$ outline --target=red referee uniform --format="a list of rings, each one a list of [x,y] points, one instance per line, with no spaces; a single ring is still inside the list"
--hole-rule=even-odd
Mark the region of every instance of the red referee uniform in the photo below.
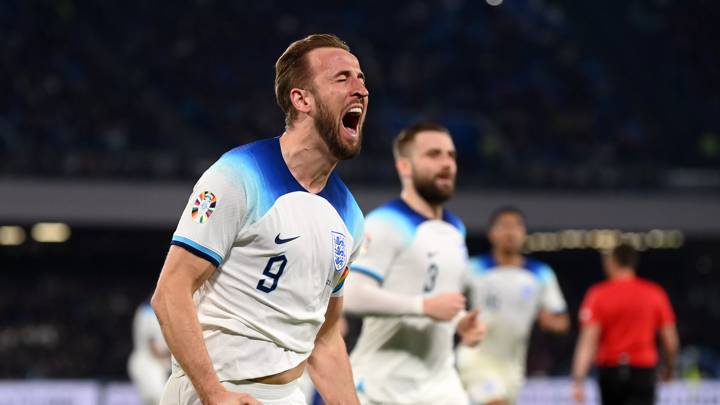
[[[675,323],[675,316],[665,291],[657,284],[632,275],[631,277],[611,279],[593,286],[586,295],[580,309],[580,325],[597,324],[601,329],[599,345],[595,361],[598,367],[614,367],[624,365],[641,368],[651,368],[657,365],[658,359],[656,336],[659,329]]]

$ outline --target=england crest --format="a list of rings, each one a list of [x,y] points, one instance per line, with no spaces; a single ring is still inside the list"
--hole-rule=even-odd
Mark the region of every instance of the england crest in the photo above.
[[[347,263],[347,250],[345,238],[344,234],[333,231],[331,231],[331,235],[333,244],[333,260],[335,268],[335,271],[340,271],[346,267]]]

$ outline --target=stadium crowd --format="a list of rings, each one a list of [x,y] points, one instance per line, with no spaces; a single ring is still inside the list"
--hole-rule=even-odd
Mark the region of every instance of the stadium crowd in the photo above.
[[[0,81],[0,173],[6,176],[55,176],[192,179],[222,152],[235,145],[280,133],[280,114],[272,97],[272,62],[286,44],[308,32],[333,31],[347,40],[363,61],[373,98],[362,156],[341,169],[349,181],[392,183],[389,142],[399,128],[416,117],[435,117],[449,126],[456,138],[462,165],[461,185],[590,188],[662,187],[668,184],[666,171],[676,167],[717,167],[720,163],[720,116],[718,58],[708,43],[719,34],[713,20],[720,8],[710,1],[688,4],[678,1],[615,1],[579,6],[573,1],[513,0],[496,7],[473,1],[406,1],[355,4],[324,1],[310,9],[299,3],[201,0],[176,3],[133,1],[103,5],[72,0],[50,1],[5,1],[0,4],[0,74],[7,79]]]

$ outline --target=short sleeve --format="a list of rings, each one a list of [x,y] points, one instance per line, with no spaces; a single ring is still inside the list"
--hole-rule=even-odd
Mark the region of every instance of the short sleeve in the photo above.
[[[598,324],[602,323],[602,314],[599,305],[599,301],[597,296],[597,292],[595,289],[591,288],[586,294],[580,307],[579,314],[579,319],[581,326],[592,324]]]
[[[227,255],[236,239],[246,216],[246,202],[244,189],[241,182],[232,180],[228,174],[216,165],[206,171],[194,186],[193,191],[183,211],[177,228],[173,236],[171,244],[182,247],[194,254],[207,260],[218,267]]]
[[[658,326],[661,327],[671,325],[675,323],[675,315],[668,297],[664,290],[658,286],[658,297],[657,314]]]
[[[548,266],[544,264],[542,271],[542,281],[543,285],[540,305],[542,309],[555,313],[561,313],[567,311],[567,306],[559,286],[557,278],[553,270]]]
[[[340,276],[336,282],[334,288],[332,292],[331,297],[339,297],[343,296],[344,292],[344,287],[345,281],[347,278],[349,274],[349,268],[345,267],[342,272]]]
[[[360,216],[358,228],[354,235],[353,248],[348,262],[350,265],[356,261],[364,247],[365,243],[365,223],[364,219]]]
[[[365,222],[365,234],[364,241],[356,259],[350,267],[351,271],[364,274],[371,277],[381,283],[383,282],[391,266],[403,244],[403,239],[396,226],[391,222],[381,216],[369,216]]]

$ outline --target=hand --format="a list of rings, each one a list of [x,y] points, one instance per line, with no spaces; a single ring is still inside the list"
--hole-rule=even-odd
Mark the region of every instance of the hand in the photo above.
[[[673,379],[673,369],[668,367],[665,367],[661,369],[660,374],[660,380],[665,383],[670,383]]]
[[[207,401],[203,401],[203,405],[261,405],[263,404],[248,394],[244,393],[233,392],[224,390],[216,394]]]
[[[575,403],[580,404],[585,403],[586,398],[585,395],[585,389],[584,382],[576,380],[572,384],[572,399]]]
[[[467,314],[459,321],[456,329],[461,339],[461,343],[466,346],[474,346],[482,341],[486,332],[486,324],[478,318],[479,313],[479,309],[475,309]]]
[[[446,321],[450,320],[460,311],[464,308],[466,299],[461,293],[455,292],[449,293],[441,293],[423,300],[423,314],[433,319],[440,321]]]

